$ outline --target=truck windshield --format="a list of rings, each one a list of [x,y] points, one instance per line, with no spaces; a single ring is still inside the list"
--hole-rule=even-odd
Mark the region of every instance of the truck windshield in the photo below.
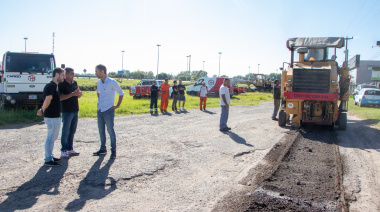
[[[47,73],[52,72],[52,71],[55,66],[54,56],[53,55],[43,54],[38,54],[18,53],[8,53],[6,57],[5,70],[5,71],[10,72],[28,72]]]

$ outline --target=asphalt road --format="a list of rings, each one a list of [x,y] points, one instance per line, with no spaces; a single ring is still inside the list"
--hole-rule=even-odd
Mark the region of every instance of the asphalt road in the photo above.
[[[0,158],[0,211],[26,210],[31,211],[57,211],[61,210],[78,211],[110,210],[121,211],[210,211],[218,201],[232,189],[239,186],[239,182],[265,155],[283,136],[289,129],[278,127],[277,123],[270,119],[274,104],[270,102],[255,106],[243,106],[231,107],[228,125],[233,129],[227,134],[218,131],[220,108],[213,108],[205,112],[198,110],[190,110],[185,113],[153,116],[149,114],[119,117],[115,118],[115,129],[117,134],[118,156],[116,160],[109,160],[109,155],[102,157],[94,157],[91,153],[99,149],[99,140],[96,119],[80,119],[74,143],[75,149],[80,152],[80,156],[62,161],[63,167],[49,168],[43,166],[44,144],[46,133],[46,125],[42,124],[27,126],[11,126],[1,129]],[[58,139],[53,152],[58,156],[60,144]]]

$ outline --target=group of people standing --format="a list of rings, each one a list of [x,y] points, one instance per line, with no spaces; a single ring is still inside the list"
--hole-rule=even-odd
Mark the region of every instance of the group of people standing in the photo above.
[[[44,101],[42,106],[37,112],[38,117],[44,115],[44,120],[47,125],[47,137],[45,143],[45,166],[60,166],[59,161],[63,158],[68,158],[72,156],[76,156],[80,154],[73,149],[73,141],[77,126],[79,107],[78,100],[83,94],[78,87],[77,83],[74,79],[74,70],[71,68],[56,68],[53,72],[53,76],[52,81],[45,86],[43,91]],[[107,126],[107,131],[110,137],[111,143],[111,155],[110,159],[116,159],[116,135],[114,129],[114,123],[115,109],[119,108],[122,102],[124,93],[116,81],[107,76],[107,70],[104,65],[98,64],[95,69],[96,75],[99,79],[97,83],[97,94],[98,98],[97,109],[97,119],[101,145],[98,151],[93,153],[94,156],[104,155],[107,154],[105,129]],[[62,116],[61,151],[61,158],[57,158],[53,156],[54,141],[58,138],[61,122],[61,112]],[[119,94],[118,102],[114,106],[115,93]]]
[[[70,68],[56,68],[53,72],[53,76],[52,81],[45,86],[43,93],[44,101],[42,106],[37,112],[37,116],[44,116],[44,120],[47,125],[47,137],[45,143],[45,166],[61,166],[59,162],[62,158],[69,158],[72,156],[77,156],[81,153],[75,151],[73,147],[74,136],[77,128],[79,107],[78,100],[83,94],[80,90],[77,83],[74,79],[74,69]],[[99,79],[97,83],[97,94],[98,98],[97,109],[97,121],[100,140],[100,149],[92,154],[95,156],[105,155],[107,154],[105,129],[107,129],[111,142],[111,154],[110,159],[116,159],[116,136],[114,128],[114,122],[115,110],[120,107],[123,100],[124,93],[116,81],[107,76],[107,70],[104,65],[98,64],[95,69],[96,75]],[[222,112],[220,119],[220,131],[225,132],[232,129],[227,126],[227,122],[229,113],[230,95],[228,86],[230,82],[228,78],[225,78],[224,82],[219,91],[220,97],[220,103]],[[157,112],[158,91],[162,91],[160,108],[163,113],[167,111],[169,96],[169,89],[168,78],[158,88],[155,80],[151,88],[151,101],[150,108],[152,112],[154,107]],[[181,110],[185,110],[184,106],[186,101],[185,94],[186,87],[183,85],[181,79],[178,86],[174,80],[173,91],[173,102],[172,107],[173,111],[177,111],[177,101],[179,101],[178,108]],[[58,137],[61,126],[61,113],[62,115],[61,152],[61,158],[56,158],[53,154],[54,142]],[[199,92],[200,98],[200,110],[205,110],[207,98],[208,89],[204,82]],[[116,105],[114,105],[115,97],[116,92],[119,97]],[[179,106],[182,101],[182,108]]]
[[[169,95],[170,91],[169,90],[171,86],[169,85],[168,80],[169,79],[165,79],[164,83],[163,83],[158,87],[156,82],[154,79],[153,84],[150,88],[151,92],[151,96],[150,111],[153,112],[153,110],[157,112],[158,111],[157,107],[157,103],[159,94],[159,91],[161,91],[161,101],[160,108],[161,112],[167,112],[167,110],[169,102]],[[177,81],[175,80],[174,79],[172,89],[173,99],[172,106],[172,110],[176,112],[179,110],[186,110],[184,106],[185,106],[186,99],[185,94],[186,86],[182,84],[182,80],[179,80],[179,85],[177,85]],[[177,106],[177,100],[178,102],[178,109]],[[182,109],[181,106],[181,101],[182,103]]]

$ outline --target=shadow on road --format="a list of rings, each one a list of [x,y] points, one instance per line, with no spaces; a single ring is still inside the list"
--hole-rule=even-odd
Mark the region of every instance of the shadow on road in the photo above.
[[[216,114],[216,113],[211,111],[205,110],[202,111],[205,113],[212,114]]]
[[[0,129],[21,129],[29,127],[36,125],[43,125],[46,123],[44,122],[33,122],[35,123],[25,124],[16,124],[6,125],[0,126]]]
[[[233,132],[228,132],[229,137],[237,143],[245,145],[251,147],[255,147],[252,145],[247,143],[246,140],[235,133]]]
[[[64,159],[66,160],[61,160],[60,164],[63,166],[59,167],[49,167],[43,166],[40,168],[32,179],[20,186],[15,191],[7,193],[8,198],[0,204],[0,211],[5,211],[26,210],[32,207],[38,201],[38,196],[45,195],[59,195],[59,186],[64,174],[67,169],[68,165],[68,160]]]
[[[105,197],[112,192],[117,189],[116,182],[112,177],[108,177],[109,171],[114,161],[110,159],[101,169],[100,167],[105,156],[101,155],[98,159],[93,165],[89,171],[86,177],[81,181],[79,186],[77,192],[79,196],[79,199],[75,199],[66,206],[65,210],[72,211],[79,211],[83,208],[87,201],[91,199],[95,199],[99,200]]]

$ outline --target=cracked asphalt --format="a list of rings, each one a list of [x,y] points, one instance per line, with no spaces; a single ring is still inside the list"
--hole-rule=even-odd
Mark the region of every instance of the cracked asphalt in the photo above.
[[[222,133],[218,129],[221,108],[212,108],[205,112],[197,110],[190,110],[185,113],[153,116],[151,114],[115,117],[115,129],[117,136],[117,160],[109,160],[109,154],[103,157],[95,157],[91,154],[98,149],[100,145],[96,119],[80,119],[73,147],[82,154],[62,162],[62,167],[47,168],[43,166],[44,144],[46,133],[46,124],[8,126],[0,129],[1,138],[0,147],[0,211],[26,210],[31,211],[58,211],[62,210],[75,211],[109,211],[211,211],[216,203],[232,190],[240,186],[239,181],[243,179],[248,173],[284,135],[288,128],[281,128],[270,118],[273,110],[273,103],[269,102],[256,106],[231,106],[228,124],[233,130],[228,133]],[[55,142],[54,155],[59,156],[60,140]]]

